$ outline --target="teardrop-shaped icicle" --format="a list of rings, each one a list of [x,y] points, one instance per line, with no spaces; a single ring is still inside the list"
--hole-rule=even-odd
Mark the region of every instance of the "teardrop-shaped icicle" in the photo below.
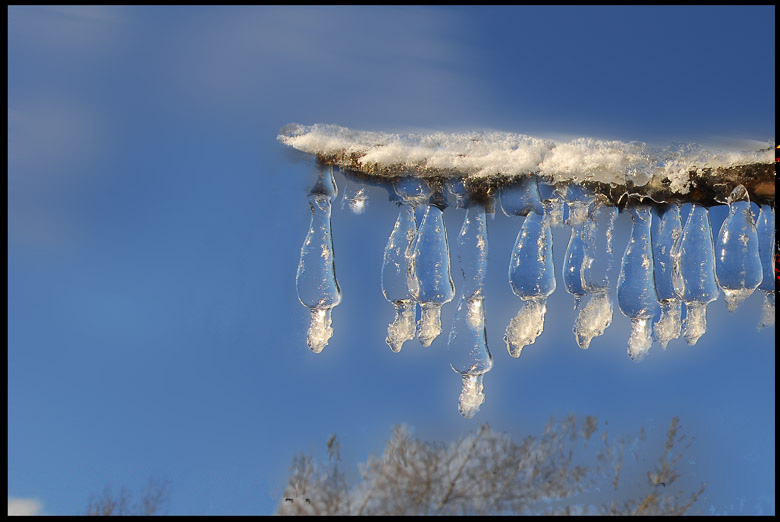
[[[421,305],[421,316],[417,334],[422,346],[429,346],[441,332],[441,306],[454,298],[454,284],[451,277],[449,252],[445,225],[442,211],[434,206],[428,205],[419,228],[414,244],[411,259],[412,284],[409,289],[413,298]]]
[[[775,287],[778,275],[775,271],[775,209],[768,205],[761,205],[757,226],[757,234],[759,242],[759,253],[761,261],[763,274],[759,289],[764,290],[764,300],[762,308],[762,317],[758,325],[759,329],[774,325],[775,319]]]
[[[544,318],[546,310],[546,299],[556,288],[552,252],[552,236],[548,222],[542,214],[531,212],[525,219],[517,238],[510,260],[509,279],[513,292],[525,301],[516,316],[512,319],[504,337],[510,355],[518,357],[523,347],[534,342],[543,330]]]
[[[681,309],[681,301],[674,288],[672,251],[682,235],[682,226],[679,205],[673,203],[660,210],[654,208],[654,212],[658,226],[652,238],[653,246],[654,272],[656,291],[658,295],[661,312],[660,318],[653,326],[653,335],[655,340],[665,349],[669,341],[678,338],[682,332]]]
[[[542,214],[532,212],[526,218],[517,237],[511,256],[509,270],[509,278],[513,293],[522,298],[529,298],[546,297],[553,293],[556,287],[552,254],[552,236],[550,228],[546,220]]]
[[[747,190],[739,184],[731,193],[728,199],[729,213],[722,225],[718,235],[715,250],[716,275],[718,283],[724,293],[728,310],[732,312],[758,287],[762,279],[762,268],[759,252],[758,239]]]
[[[585,305],[580,307],[573,329],[578,346],[583,349],[588,349],[593,338],[601,336],[611,324],[613,315],[613,308],[609,285],[609,274],[612,268],[613,250],[613,232],[617,211],[615,207],[602,205],[597,203],[592,206],[589,217],[584,223],[582,233],[584,252],[581,274],[581,283],[585,293],[591,295]]]
[[[628,353],[631,359],[638,362],[647,354],[652,342],[651,320],[658,310],[658,300],[654,285],[651,234],[652,215],[648,206],[638,206],[631,209],[633,225],[630,239],[623,257],[617,285],[617,296],[620,309],[632,321],[632,333],[629,340]]]
[[[465,418],[471,418],[484,400],[482,388],[481,376],[492,368],[492,358],[487,344],[486,335],[484,305],[484,282],[487,269],[488,240],[484,206],[479,204],[471,204],[468,208],[457,242],[459,266],[464,283],[448,341],[448,351],[451,367],[463,376],[463,387],[459,402],[459,411]]]
[[[538,182],[536,176],[524,176],[521,179],[503,187],[500,192],[500,199],[503,212],[508,216],[524,216],[532,212],[543,214],[544,212],[538,187]]]
[[[296,279],[297,294],[301,303],[311,309],[311,323],[307,337],[307,342],[312,352],[319,353],[328,342],[332,335],[331,320],[331,309],[340,303],[341,293],[336,278],[333,245],[331,230],[331,202],[337,191],[332,170],[320,170],[319,178],[308,198],[312,214],[309,230],[301,250],[301,254]]]
[[[708,211],[705,207],[693,203],[680,239],[672,251],[674,289],[677,294],[686,304],[686,318],[683,325],[683,333],[689,345],[694,345],[706,330],[706,307],[708,303],[717,299],[718,289],[715,277],[715,257]]]
[[[388,327],[387,343],[394,352],[398,352],[405,341],[413,339],[415,335],[415,318],[416,304],[412,299],[408,286],[409,270],[408,261],[412,243],[416,235],[416,228],[413,210],[409,205],[400,205],[399,214],[386,246],[382,268],[382,288],[385,298],[395,306],[396,312],[395,320]]]

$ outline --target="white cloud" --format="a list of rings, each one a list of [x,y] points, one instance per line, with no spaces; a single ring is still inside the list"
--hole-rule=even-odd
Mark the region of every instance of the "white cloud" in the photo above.
[[[8,497],[8,515],[11,516],[15,515],[18,516],[31,516],[40,514],[42,507],[41,502],[35,499],[14,498]]]

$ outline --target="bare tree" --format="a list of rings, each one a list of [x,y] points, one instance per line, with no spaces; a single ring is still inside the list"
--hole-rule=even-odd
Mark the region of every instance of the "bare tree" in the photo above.
[[[486,423],[476,432],[449,444],[422,441],[412,436],[408,428],[397,425],[381,455],[369,457],[359,468],[361,480],[349,487],[339,467],[339,446],[335,435],[328,442],[328,460],[322,463],[310,456],[298,455],[293,459],[289,481],[276,512],[287,515],[390,515],[523,514],[631,514],[636,515],[683,514],[689,511],[706,487],[703,483],[696,491],[672,490],[681,473],[677,464],[692,441],[680,434],[679,418],[672,419],[658,463],[647,475],[647,486],[629,485],[630,492],[621,491],[624,478],[624,458],[627,454],[639,463],[638,445],[647,441],[643,430],[632,436],[610,437],[605,425],[599,437],[592,437],[599,429],[597,418],[590,416],[578,424],[573,414],[560,422],[550,420],[541,436],[529,436],[518,443],[505,434],[495,432]],[[636,490],[646,492],[636,499]]]
[[[146,516],[166,514],[170,494],[168,481],[151,479],[142,490],[140,498],[137,502],[133,502],[130,493],[124,485],[120,487],[118,494],[114,495],[110,486],[106,486],[101,495],[91,495],[88,504],[86,515],[91,516]]]

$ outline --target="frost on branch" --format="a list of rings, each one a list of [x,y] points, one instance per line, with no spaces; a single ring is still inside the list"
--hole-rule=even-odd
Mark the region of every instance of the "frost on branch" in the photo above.
[[[663,348],[681,336],[692,346],[706,333],[708,305],[722,294],[730,311],[757,289],[764,293],[759,329],[774,324],[774,178],[771,149],[743,152],[708,151],[696,145],[676,145],[660,149],[643,144],[582,138],[564,142],[501,132],[400,134],[355,131],[331,125],[290,125],[283,130],[278,141],[317,157],[318,177],[307,198],[312,218],[301,250],[296,283],[299,300],[310,310],[307,343],[318,354],[333,337],[332,309],[342,301],[336,276],[331,221],[332,204],[338,192],[332,168],[336,165],[350,182],[342,186],[345,207],[359,215],[368,201],[366,187],[376,184],[386,189],[398,212],[386,243],[381,270],[381,291],[396,313],[387,327],[386,344],[396,353],[415,336],[423,347],[432,346],[443,330],[442,310],[451,302],[457,303],[447,342],[449,364],[460,376],[459,413],[471,419],[485,401],[484,378],[494,364],[487,342],[484,286],[487,276],[487,218],[498,206],[520,229],[509,257],[508,283],[520,300],[518,313],[504,327],[508,354],[515,358],[544,335],[545,317],[559,315],[547,308],[547,298],[556,290],[552,228],[570,226],[561,276],[565,290],[573,295],[576,314],[573,327],[575,343],[584,350],[613,323],[613,232],[619,212],[633,217],[631,236],[623,254],[616,288],[619,308],[632,324],[627,356],[639,363],[655,343]],[[457,242],[457,263],[453,280],[445,209],[466,210]],[[715,204],[729,204],[729,212],[714,241],[708,209]]]
[[[277,513],[284,515],[542,515],[582,514],[613,515],[681,515],[691,511],[706,486],[690,479],[684,468],[690,459],[682,459],[693,439],[682,433],[678,418],[672,419],[664,441],[648,441],[643,429],[637,434],[615,437],[592,415],[580,420],[571,415],[557,423],[551,419],[541,434],[516,440],[485,425],[476,432],[451,442],[427,442],[414,437],[408,427],[398,425],[381,453],[371,456],[359,466],[359,479],[349,484],[340,466],[340,457],[330,449],[337,444],[331,436],[327,463],[301,454],[293,460],[287,485],[278,504]],[[611,499],[606,504],[604,493]]]

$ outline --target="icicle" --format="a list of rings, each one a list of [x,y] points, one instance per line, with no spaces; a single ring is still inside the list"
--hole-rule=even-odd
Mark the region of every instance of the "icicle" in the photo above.
[[[585,244],[583,234],[589,206],[592,201],[592,196],[581,187],[569,186],[565,191],[567,201],[569,205],[569,217],[568,221],[571,228],[571,233],[564,260],[562,277],[566,290],[575,297],[575,309],[579,309],[580,300],[586,292],[583,285],[583,264],[585,260]]]
[[[482,376],[492,368],[492,357],[487,345],[486,336],[483,287],[487,268],[488,240],[484,206],[479,203],[468,206],[464,222],[457,240],[460,270],[463,277],[463,287],[448,341],[448,351],[452,369],[462,375],[463,387],[459,401],[459,411],[465,418],[471,418],[478,410],[484,399],[482,391]]]
[[[584,255],[581,274],[583,290],[590,296],[586,304],[580,307],[574,326],[575,339],[580,348],[587,349],[594,338],[602,335],[612,322],[613,310],[612,300],[609,291],[609,273],[612,266],[613,250],[612,243],[614,224],[618,209],[611,206],[603,206],[597,202],[583,228]]]
[[[396,312],[395,320],[388,327],[387,343],[394,352],[399,352],[404,342],[413,339],[415,335],[415,321],[416,305],[409,291],[407,282],[409,273],[408,258],[413,240],[416,234],[416,228],[413,208],[408,205],[402,204],[399,209],[399,214],[385,249],[382,270],[382,288],[385,298],[394,305]]]
[[[738,185],[728,196],[729,212],[720,229],[715,247],[716,279],[724,293],[728,310],[732,312],[758,287],[762,279],[762,267],[759,255],[758,238],[747,191],[744,186]]]
[[[519,233],[510,259],[509,276],[512,289],[524,302],[518,314],[511,320],[504,337],[510,355],[518,358],[523,347],[534,342],[543,330],[547,298],[554,290],[556,285],[554,273],[552,250],[552,236],[547,218],[542,213],[530,212],[526,218]],[[531,194],[538,198],[538,190],[535,195],[532,190]]]
[[[652,236],[654,265],[655,285],[661,311],[660,319],[653,326],[653,337],[661,345],[662,349],[666,349],[668,342],[679,337],[682,329],[681,310],[681,301],[674,288],[673,279],[673,273],[672,250],[682,234],[682,226],[679,206],[674,202],[661,211],[653,210],[658,220],[658,227],[656,233]]]
[[[761,205],[757,226],[757,232],[759,253],[762,266],[762,280],[758,288],[764,292],[764,300],[762,308],[762,316],[758,326],[759,329],[774,325],[775,319],[775,288],[777,276],[775,269],[775,209],[768,205]]]
[[[450,262],[446,231],[442,210],[435,206],[428,204],[412,248],[410,290],[412,297],[421,305],[421,314],[417,334],[422,345],[428,347],[441,332],[441,306],[453,299],[454,287],[450,272]]]
[[[638,362],[645,357],[652,343],[651,321],[658,308],[658,300],[654,284],[653,269],[653,258],[651,238],[651,213],[649,207],[639,206],[631,209],[633,225],[630,239],[623,257],[617,285],[617,296],[620,309],[632,321],[632,331],[628,346],[628,354],[631,359]]]
[[[693,204],[681,237],[672,251],[673,271],[673,282],[676,294],[686,303],[686,318],[683,325],[683,333],[689,345],[694,345],[706,330],[706,308],[708,303],[717,299],[718,289],[715,277],[715,257],[708,211],[706,207]]]
[[[296,280],[297,291],[300,302],[311,309],[311,322],[306,340],[312,352],[319,353],[328,342],[333,332],[331,325],[331,309],[340,303],[341,293],[336,279],[331,228],[331,203],[337,194],[337,189],[331,168],[320,169],[318,180],[308,197],[312,215],[309,230],[302,247]]]

